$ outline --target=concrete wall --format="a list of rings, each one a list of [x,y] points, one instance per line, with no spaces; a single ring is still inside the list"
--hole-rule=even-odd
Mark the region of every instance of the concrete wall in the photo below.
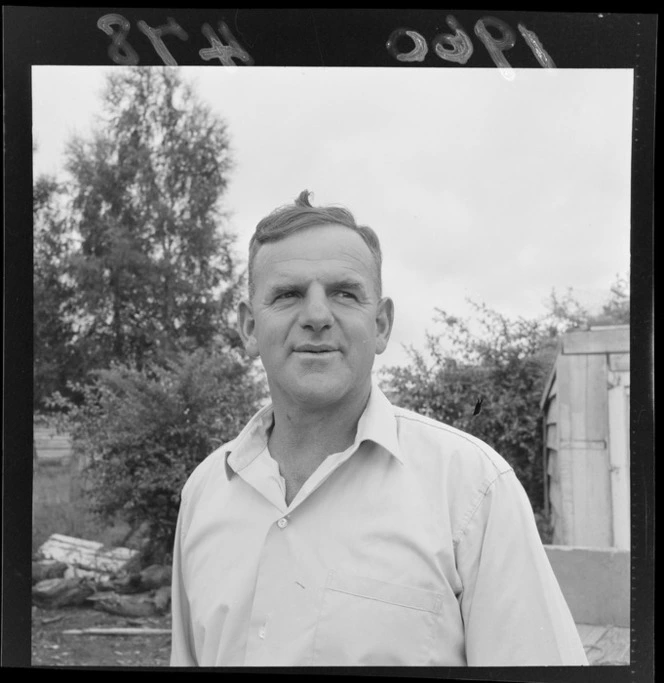
[[[576,623],[595,625],[612,625],[626,628],[630,628],[630,552],[613,548],[588,548],[569,546],[558,546],[546,545],[545,550]]]

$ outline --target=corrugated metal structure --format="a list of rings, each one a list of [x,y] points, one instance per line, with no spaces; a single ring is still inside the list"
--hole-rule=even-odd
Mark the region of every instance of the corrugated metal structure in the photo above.
[[[545,499],[553,527],[553,544],[630,549],[629,452],[629,390],[630,384],[629,325],[573,331],[564,335],[541,401],[544,429]]]

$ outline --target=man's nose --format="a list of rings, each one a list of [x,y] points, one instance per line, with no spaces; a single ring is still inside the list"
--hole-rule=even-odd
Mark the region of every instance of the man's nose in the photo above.
[[[309,291],[305,297],[301,311],[300,320],[303,327],[310,328],[317,332],[332,325],[334,320],[325,291]]]

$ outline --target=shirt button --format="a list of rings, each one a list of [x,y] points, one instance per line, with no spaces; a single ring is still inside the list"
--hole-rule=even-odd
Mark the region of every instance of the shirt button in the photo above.
[[[282,529],[286,527],[288,525],[288,521],[286,518],[282,518],[277,521],[277,526]]]

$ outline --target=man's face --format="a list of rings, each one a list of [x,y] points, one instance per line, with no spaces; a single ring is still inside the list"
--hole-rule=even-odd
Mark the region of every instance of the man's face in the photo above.
[[[382,353],[386,347],[392,327],[393,309],[391,299],[378,299],[375,287],[375,266],[371,252],[359,234],[344,226],[331,224],[302,230],[282,240],[262,245],[254,260],[254,294],[250,302],[243,302],[239,309],[240,331],[249,354],[255,357],[259,355],[265,368],[273,399],[308,409],[315,409],[366,396],[370,386],[371,370],[376,353]]]

